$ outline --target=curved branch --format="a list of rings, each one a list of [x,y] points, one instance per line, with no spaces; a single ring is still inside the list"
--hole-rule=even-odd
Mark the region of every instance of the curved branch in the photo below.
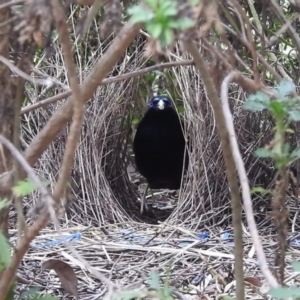
[[[222,107],[225,119],[227,129],[229,133],[230,142],[230,146],[232,150],[234,160],[240,179],[242,190],[243,199],[244,207],[249,228],[251,235],[258,259],[258,262],[262,272],[271,287],[278,287],[279,285],[276,279],[272,274],[267,264],[265,255],[260,241],[258,232],[254,218],[254,215],[252,207],[251,195],[247,176],[243,161],[240,153],[238,145],[234,128],[232,115],[230,109],[228,99],[228,86],[231,81],[235,81],[235,79],[239,78],[239,72],[233,71],[226,76],[222,83],[221,88],[221,97]]]

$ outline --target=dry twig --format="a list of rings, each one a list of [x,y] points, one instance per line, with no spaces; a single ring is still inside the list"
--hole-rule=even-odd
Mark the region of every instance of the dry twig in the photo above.
[[[244,292],[243,256],[242,230],[241,223],[241,208],[237,178],[234,166],[234,160],[230,149],[229,140],[229,134],[225,125],[225,121],[219,99],[211,78],[208,73],[206,65],[193,42],[189,41],[184,41],[184,47],[190,52],[201,75],[205,86],[208,97],[209,98],[216,116],[216,123],[221,142],[226,168],[227,176],[230,188],[232,210],[233,216],[234,238],[235,246],[234,250],[235,254],[235,275],[237,284],[236,293],[236,298],[240,300],[245,299]]]
[[[271,287],[277,287],[278,284],[275,278],[272,274],[268,267],[263,249],[261,245],[259,235],[257,230],[252,207],[251,195],[248,180],[243,161],[241,156],[236,138],[233,121],[228,102],[228,84],[232,81],[236,80],[239,76],[239,73],[235,72],[232,72],[226,76],[222,83],[221,90],[221,96],[223,111],[226,123],[226,127],[229,134],[230,142],[230,146],[232,150],[234,161],[237,168],[241,183],[245,211],[249,228],[255,248],[257,254],[259,265],[261,270],[268,282]]]

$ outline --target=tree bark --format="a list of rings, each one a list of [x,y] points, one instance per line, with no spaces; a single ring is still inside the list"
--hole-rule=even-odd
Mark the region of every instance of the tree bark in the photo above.
[[[13,138],[13,128],[15,112],[15,108],[16,90],[12,81],[18,81],[11,76],[11,71],[4,64],[0,63],[0,102],[0,133],[12,142]],[[9,43],[10,25],[0,26],[0,55],[1,55],[9,60]],[[12,167],[12,159],[11,155],[4,146],[0,144],[0,174],[9,171]],[[8,231],[8,217],[9,207],[0,210],[0,228],[7,237]],[[10,19],[10,8],[0,9],[0,19],[2,24],[6,22]],[[11,197],[10,190],[0,189],[0,199]],[[0,4],[4,4],[6,0],[0,0]]]

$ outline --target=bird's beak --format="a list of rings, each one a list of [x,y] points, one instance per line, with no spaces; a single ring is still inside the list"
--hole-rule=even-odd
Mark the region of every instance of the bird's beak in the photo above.
[[[163,110],[165,106],[165,104],[163,100],[159,100],[158,104],[157,102],[157,107],[158,109]]]

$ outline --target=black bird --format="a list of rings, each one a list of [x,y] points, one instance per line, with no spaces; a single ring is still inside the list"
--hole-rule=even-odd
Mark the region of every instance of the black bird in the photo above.
[[[167,96],[157,96],[151,99],[148,109],[138,126],[133,143],[133,151],[135,155],[135,161],[138,171],[147,179],[148,185],[145,194],[148,188],[155,189],[167,189],[176,190],[180,189],[184,161],[185,161],[184,170],[188,168],[188,156],[185,147],[186,144],[183,132],[183,125],[176,111],[173,106],[172,102]],[[147,208],[144,195],[142,201],[141,212],[143,212],[143,207]],[[186,154],[184,160],[184,152]]]

